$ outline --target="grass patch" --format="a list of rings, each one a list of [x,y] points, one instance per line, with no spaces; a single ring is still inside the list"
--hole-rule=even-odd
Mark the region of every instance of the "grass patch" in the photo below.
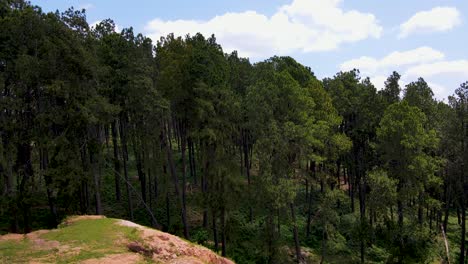
[[[32,242],[27,239],[23,239],[21,240],[8,240],[0,242],[0,263],[27,263],[29,259],[35,259],[40,258],[46,256],[54,251],[53,249],[47,250],[32,250]]]
[[[58,241],[61,243],[80,245],[98,246],[107,248],[113,246],[115,241],[118,237],[119,229],[126,228],[114,224],[116,220],[107,218],[102,219],[86,220],[81,220],[67,226],[62,227],[58,229],[42,235],[41,238]]]
[[[56,229],[44,234],[40,235],[41,239],[52,241],[58,241],[61,248],[66,248],[64,251],[57,248],[53,248],[45,250],[35,246],[33,241],[26,238],[19,240],[6,240],[0,242],[0,263],[28,263],[30,260],[37,259],[47,260],[47,262],[61,263],[76,263],[88,259],[100,258],[110,254],[116,254],[128,252],[125,241],[130,241],[141,242],[140,230],[136,228],[123,226],[116,224],[117,220],[109,218],[104,218],[100,219],[85,219],[76,221],[69,225],[63,225]]]
[[[49,240],[54,240],[59,242],[63,245],[67,245],[80,248],[79,254],[66,258],[60,260],[59,263],[76,262],[87,259],[104,257],[105,255],[123,253],[128,252],[125,246],[118,242],[124,239],[125,240],[138,241],[140,239],[139,231],[135,228],[118,225],[116,223],[117,219],[106,218],[101,219],[88,219],[77,221],[70,225],[52,231],[41,236],[41,238]]]

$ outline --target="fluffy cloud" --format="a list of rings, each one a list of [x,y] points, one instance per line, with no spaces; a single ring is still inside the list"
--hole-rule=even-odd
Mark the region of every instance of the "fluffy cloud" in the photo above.
[[[453,76],[457,76],[464,77],[468,79],[468,60],[456,60],[452,61],[444,61],[436,62],[428,64],[423,64],[412,67],[407,70],[405,74],[409,77],[423,76],[430,77],[441,75],[449,74]]]
[[[460,24],[461,24],[460,12],[456,8],[452,7],[436,7],[428,11],[423,11],[419,12],[414,15],[404,23],[400,25],[400,32],[399,37],[402,38],[406,37],[411,34],[415,33],[424,32],[438,32],[450,30]]]
[[[238,50],[240,55],[253,58],[261,58],[275,54],[280,55],[289,54],[296,51],[305,52],[326,51],[335,49],[344,43],[354,42],[370,38],[380,38],[382,28],[373,14],[365,13],[354,10],[345,11],[340,6],[342,0],[294,0],[291,4],[280,7],[274,15],[268,16],[252,11],[237,13],[226,13],[205,21],[187,20],[178,20],[166,21],[159,19],[152,20],[146,26],[147,35],[155,40],[170,33],[180,36],[199,32],[206,36],[214,34],[227,52]]]
[[[439,51],[433,49],[429,47],[422,47],[411,50],[402,52],[398,51],[393,52],[386,56],[380,59],[376,59],[371,57],[364,56],[357,59],[353,59],[345,62],[340,65],[341,70],[350,70],[354,68],[360,69],[361,71],[366,73],[372,75],[387,69],[420,63],[424,63],[439,60],[444,58],[444,54]]]
[[[428,47],[422,47],[411,50],[405,51],[395,51],[380,59],[369,57],[363,57],[343,62],[340,66],[341,71],[347,71],[356,68],[360,70],[362,76],[369,76],[373,84],[379,89],[383,88],[385,81],[392,71],[397,70],[401,75],[400,85],[403,87],[410,82],[417,80],[418,77],[423,77],[428,83],[433,90],[435,97],[441,100],[452,94],[459,84],[468,80],[468,60],[446,60],[445,55],[441,52]],[[443,82],[445,86],[438,84]]]

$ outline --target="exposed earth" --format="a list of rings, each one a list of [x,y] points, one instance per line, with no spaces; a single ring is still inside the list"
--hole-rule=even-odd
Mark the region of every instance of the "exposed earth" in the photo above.
[[[97,263],[101,264],[128,263],[152,263],[195,264],[211,263],[218,264],[233,264],[234,262],[218,255],[205,247],[186,241],[176,236],[136,224],[130,221],[107,218],[103,216],[89,215],[85,216],[76,216],[67,218],[56,230],[41,230],[26,234],[8,234],[0,237],[0,263],[83,263],[90,264]]]

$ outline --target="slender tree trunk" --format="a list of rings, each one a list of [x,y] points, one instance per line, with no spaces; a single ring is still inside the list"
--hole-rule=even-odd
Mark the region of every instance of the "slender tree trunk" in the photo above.
[[[307,220],[306,235],[308,239],[310,237],[311,229],[312,211],[312,186],[311,184],[310,190],[308,203]],[[310,164],[310,170],[311,170],[313,174],[313,178],[316,179],[316,165],[315,161],[312,161]]]
[[[190,136],[188,139],[189,154],[189,158],[190,168],[191,177],[193,180],[195,186],[198,185],[197,175],[196,171],[195,152],[194,144],[192,139]]]
[[[167,160],[169,166],[170,174],[171,174],[175,189],[176,195],[178,201],[181,206],[181,215],[182,221],[184,228],[184,235],[187,240],[188,238],[188,229],[187,224],[186,213],[182,205],[181,195],[179,183],[174,162],[172,150],[169,146],[169,140],[165,132],[164,135],[165,139],[165,143],[164,145],[166,150]]]
[[[321,253],[321,257],[320,264],[323,264],[325,260],[326,248],[327,241],[326,243],[327,237],[327,233],[325,225],[322,231],[322,238]]]
[[[400,197],[398,197],[397,205],[398,221],[398,225],[399,229],[398,234],[399,253],[398,260],[399,263],[402,263],[403,241],[403,223],[404,219],[403,212],[403,202],[402,202]],[[400,193],[401,188],[397,188],[397,193]]]
[[[355,178],[356,178],[353,172],[351,172],[350,174],[349,172],[350,180],[348,181],[349,195],[351,199],[351,210],[354,214],[355,210],[355,194],[354,190],[355,186]]]
[[[32,148],[29,142],[18,144],[17,151],[17,172],[21,177],[19,188],[19,208],[21,208],[23,216],[23,229],[24,233],[29,233],[31,230],[31,220],[30,205],[27,199],[29,191],[28,186],[28,182],[33,175],[33,170],[31,160],[31,156]]]
[[[341,181],[340,177],[341,177],[340,173],[341,167],[341,162],[339,158],[336,163],[337,167],[336,175],[337,177],[337,185],[339,190],[341,185]]]
[[[300,262],[302,258],[301,256],[301,252],[298,234],[298,232],[296,220],[294,205],[293,203],[290,203],[290,207],[292,219],[293,229],[293,235],[295,244],[296,262]]]
[[[180,131],[181,137],[181,145],[182,167],[182,212],[183,216],[184,232],[184,237],[189,240],[189,234],[188,225],[186,221],[186,147],[187,143],[186,130],[186,122],[183,122],[183,124],[180,124],[179,127],[182,130]]]
[[[9,203],[9,211],[11,215],[10,227],[10,231],[14,233],[19,233],[18,212],[17,207],[13,200],[16,195],[14,186],[13,163],[13,161],[11,155],[8,155],[6,158],[7,165],[6,172],[6,185],[7,195]],[[5,146],[7,145],[5,141]]]
[[[50,226],[54,228],[57,227],[58,223],[58,215],[55,196],[54,195],[51,187],[52,181],[51,176],[47,175],[48,163],[48,153],[46,149],[42,148],[40,150],[40,168],[43,175],[46,186],[46,189],[49,207],[51,215],[51,219]]]
[[[249,154],[249,148],[248,141],[246,133],[244,133],[243,145],[244,155],[245,168],[247,179],[248,186],[248,190],[249,200],[251,199],[251,182]],[[249,222],[252,222],[253,220],[253,212],[252,207],[249,202]]]
[[[100,191],[100,186],[99,181],[100,183],[99,174],[99,163],[97,160],[96,154],[94,153],[90,153],[92,161],[91,160],[92,167],[93,179],[94,181],[95,195],[96,208],[95,213],[98,215],[102,215],[102,209]]]
[[[360,185],[359,183],[360,188],[359,192],[360,192],[359,198],[360,206],[360,217],[361,223],[362,235],[360,243],[360,253],[361,263],[364,263],[365,259],[365,246],[364,225],[366,221],[365,216],[366,207],[365,206],[365,192],[364,188],[365,188],[363,179],[361,179]]]
[[[429,229],[432,230],[432,224],[435,212],[435,210],[430,210],[429,221]],[[421,221],[420,224],[421,225],[422,225]]]
[[[221,209],[221,234],[222,252],[222,256],[225,257],[226,255],[226,227],[225,229],[226,222],[226,218],[225,220],[226,214],[225,208],[224,205]]]
[[[144,203],[148,202],[147,201],[147,197],[146,182],[147,182],[146,175],[144,171],[143,164],[142,160],[144,160],[144,156],[145,154],[143,150],[139,151],[138,152],[135,146],[134,148],[134,152],[136,160],[136,164],[138,177],[140,182],[141,194]]]
[[[88,213],[89,203],[89,194],[87,185],[88,185],[87,181],[87,177],[85,177],[81,179],[80,202],[80,210],[82,214],[86,214]],[[88,153],[86,145],[86,143],[83,143],[83,147],[80,151],[82,166],[82,168],[84,172],[88,172],[89,170],[89,160]]]
[[[168,231],[170,230],[171,222],[170,209],[170,205],[169,192],[167,189],[166,194],[166,224],[167,222],[165,231],[169,232]]]
[[[309,238],[311,233],[311,229],[312,211],[312,196],[313,195],[309,194],[308,201],[307,219],[306,236],[308,238]],[[311,188],[312,190],[312,185]]]
[[[102,215],[101,195],[100,192],[100,181],[99,166],[100,168],[99,159],[99,150],[89,150],[90,154],[90,159],[94,184],[95,194],[95,198],[96,208],[95,213],[98,215]],[[100,130],[99,126],[95,126],[90,129],[91,130],[92,138],[96,139],[97,149],[101,148]]]
[[[280,210],[278,207],[277,212],[277,226],[278,240],[281,236],[281,221],[280,214]]]
[[[202,178],[202,190],[205,200],[207,195],[208,189],[208,182],[210,166],[209,158],[207,156],[204,160],[204,164]],[[204,228],[208,228],[208,210],[205,201],[205,205],[203,213],[203,226]],[[205,152],[210,152],[206,146]],[[212,153],[208,153],[206,155],[208,156]]]
[[[448,221],[449,217],[449,205],[447,204],[444,211],[444,217],[443,224],[444,230],[447,230]]]
[[[421,192],[418,197],[418,221],[419,225],[422,225],[423,223],[423,195]]]
[[[120,132],[122,147],[122,157],[124,173],[126,190],[128,211],[130,218],[133,222],[134,219],[132,198],[131,200],[130,186],[129,188],[130,183],[128,175],[128,165],[127,167],[128,157],[127,141],[126,128],[127,124],[126,123],[126,117],[122,113],[120,120]]]
[[[153,188],[152,184],[153,182],[152,178],[151,167],[149,166],[147,166],[148,183],[148,187],[149,197],[148,196],[149,202],[149,209],[151,212],[151,223],[153,227],[158,227],[159,225],[155,218],[154,214],[153,199]],[[154,195],[154,202],[156,202],[156,198]]]
[[[460,205],[461,217],[461,235],[460,240],[461,238],[460,245],[460,259],[459,264],[465,264],[466,236],[466,197],[465,174],[465,162],[468,155],[467,155],[465,147],[465,136],[468,136],[468,131],[465,131],[465,126],[464,121],[462,115],[461,127],[462,131],[461,144],[461,154],[463,158],[461,163],[460,180],[460,185],[462,189],[462,194],[459,201]]]
[[[460,264],[465,263],[466,253],[466,195],[467,197],[466,188],[467,188],[465,178],[465,163],[468,158],[468,150],[465,145],[466,144],[465,140],[467,139],[468,135],[468,129],[465,125],[464,119],[462,115],[461,128],[462,128],[461,147],[461,152],[462,158],[460,176],[460,183],[462,190],[462,194],[460,198],[461,222],[461,231],[460,254]],[[462,113],[465,114],[465,112]]]
[[[212,221],[213,237],[215,252],[217,252],[219,251],[218,244],[218,237],[216,219],[216,212],[213,208],[212,211]]]
[[[117,120],[114,120],[111,125],[112,142],[113,146],[114,162],[114,174],[116,201],[121,201],[121,197],[120,178],[121,171],[119,155],[118,137]]]
[[[464,202],[462,202],[461,205],[461,233],[460,240],[461,238],[460,245],[460,258],[459,263],[461,264],[465,264],[465,255],[466,233],[466,211]]]

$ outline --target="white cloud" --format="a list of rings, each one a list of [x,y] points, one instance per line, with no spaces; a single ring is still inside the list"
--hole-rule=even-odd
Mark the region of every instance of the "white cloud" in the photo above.
[[[431,62],[442,59],[444,58],[444,54],[437,50],[433,49],[429,47],[424,46],[415,49],[401,52],[397,51],[393,52],[386,56],[380,59],[376,59],[371,57],[364,56],[357,59],[353,59],[348,61],[343,62],[340,66],[340,69],[344,71],[351,70],[355,68],[359,69],[362,72],[368,74],[373,75],[384,70],[391,70],[391,68],[402,67],[400,66]]]
[[[429,88],[430,86],[434,94],[434,96],[440,100],[445,100],[450,94],[451,96],[456,88],[457,87],[449,87],[441,85],[437,83],[432,82],[428,82]]]
[[[409,77],[413,77],[422,76],[430,77],[439,75],[450,74],[455,76],[459,76],[468,78],[468,60],[455,60],[451,61],[444,61],[436,62],[428,64],[423,64],[412,67],[407,70],[405,74]]]
[[[425,32],[440,32],[449,30],[455,27],[461,23],[460,12],[456,8],[452,7],[436,7],[428,11],[421,11],[417,13],[405,22],[400,25],[400,31],[399,38],[403,38],[409,35],[414,33]]]
[[[403,89],[406,84],[416,80],[420,77],[424,78],[432,89],[436,97],[440,100],[447,98],[461,83],[468,80],[468,60],[447,60],[442,52],[433,49],[429,47],[421,47],[416,49],[405,51],[395,51],[380,59],[365,56],[363,57],[343,62],[340,66],[341,71],[347,71],[355,68],[359,69],[363,77],[369,76],[372,82],[378,89],[382,89],[387,78],[394,70],[398,71],[401,75],[400,84]],[[444,86],[439,84],[444,82]]]
[[[192,35],[199,32],[206,36],[214,34],[227,52],[238,50],[241,56],[260,58],[275,55],[283,55],[298,51],[303,52],[326,51],[335,49],[345,43],[355,42],[369,38],[380,38],[382,28],[373,14],[360,12],[355,10],[344,11],[340,6],[342,0],[293,0],[291,4],[280,7],[274,15],[268,16],[252,11],[247,11],[239,13],[226,13],[205,21],[189,20],[172,20],[166,21],[159,19],[152,20],[146,26],[147,33],[153,40],[157,40],[162,36],[173,33],[177,36]]]

